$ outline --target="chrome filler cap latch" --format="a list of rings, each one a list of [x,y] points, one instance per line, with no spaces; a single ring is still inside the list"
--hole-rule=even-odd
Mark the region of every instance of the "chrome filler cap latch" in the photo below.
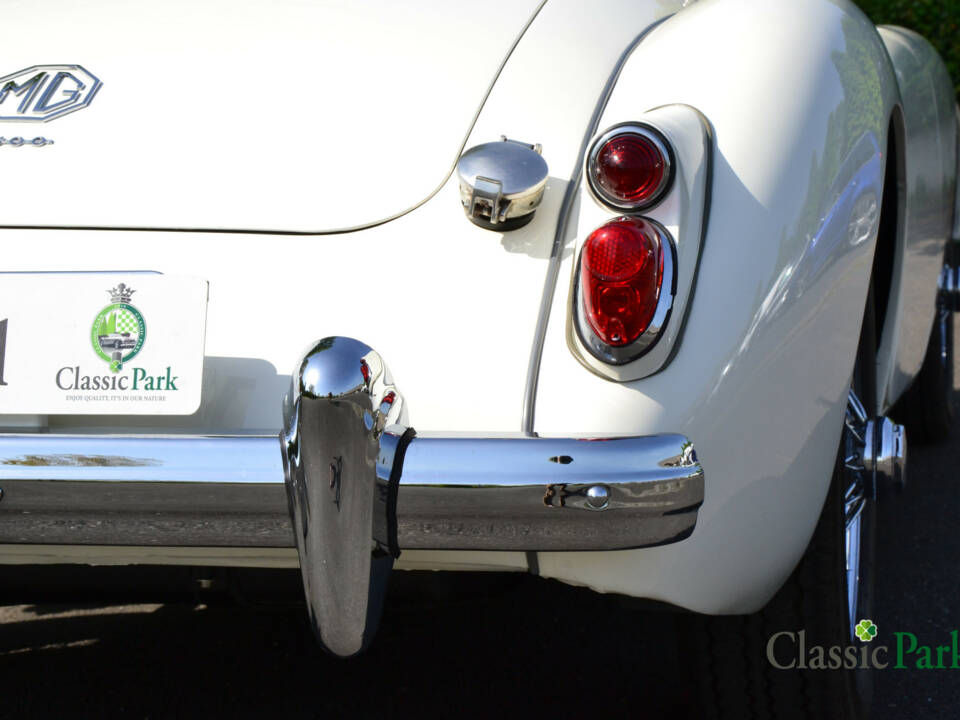
[[[501,141],[473,146],[459,158],[457,169],[463,207],[469,219],[480,227],[502,232],[519,228],[531,221],[542,199],[548,176],[548,166],[541,154],[542,147],[501,137]]]

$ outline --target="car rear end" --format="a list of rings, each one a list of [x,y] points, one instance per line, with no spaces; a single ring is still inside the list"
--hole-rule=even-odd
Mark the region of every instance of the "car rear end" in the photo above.
[[[402,14],[385,6],[362,23],[357,9],[258,4],[150,9],[108,3],[93,9],[54,1],[43,5],[49,28],[38,48],[15,31],[30,18],[13,16],[3,32],[8,73],[0,87],[4,206],[0,221],[5,252],[0,292],[0,561],[300,567],[317,632],[328,649],[349,656],[370,642],[393,559],[399,567],[527,570],[539,551],[619,550],[676,542],[692,533],[703,494],[703,473],[688,438],[675,434],[570,433],[538,438],[527,421],[544,314],[544,289],[569,207],[569,177],[578,177],[584,134],[629,40],[611,47],[539,89],[568,85],[568,115],[556,119],[544,104],[513,102],[555,30],[570,29],[569,18],[546,13],[537,34],[522,42],[542,7],[508,3],[481,23],[439,3]],[[454,166],[462,150],[502,134],[547,145],[551,171],[532,221],[507,234],[469,222]],[[642,8],[635,19],[644,28],[665,11]],[[74,64],[37,65],[45,57],[76,57]]]

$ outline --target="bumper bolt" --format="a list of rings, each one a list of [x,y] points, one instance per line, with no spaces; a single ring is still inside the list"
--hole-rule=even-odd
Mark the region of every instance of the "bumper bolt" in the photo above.
[[[609,489],[603,485],[593,485],[586,492],[586,502],[589,508],[598,510],[603,509],[608,505],[609,499]]]

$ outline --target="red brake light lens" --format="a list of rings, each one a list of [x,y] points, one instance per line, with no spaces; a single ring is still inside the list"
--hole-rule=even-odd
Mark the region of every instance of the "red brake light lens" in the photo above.
[[[649,327],[657,307],[663,279],[663,249],[658,231],[645,219],[623,217],[608,223],[593,231],[584,244],[581,259],[581,287],[584,316],[595,334],[608,346],[621,347],[632,343]]]
[[[630,126],[609,131],[597,141],[590,156],[589,175],[594,189],[604,200],[621,209],[637,209],[651,206],[662,197],[670,183],[670,160],[666,142],[646,127]]]

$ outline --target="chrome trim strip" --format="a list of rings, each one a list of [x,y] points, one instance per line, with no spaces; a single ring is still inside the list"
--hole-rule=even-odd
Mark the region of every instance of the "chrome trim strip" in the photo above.
[[[670,18],[672,13],[653,23],[636,37],[619,58],[600,96],[579,148],[576,163],[565,191],[559,214],[553,245],[543,288],[540,307],[528,364],[521,421],[521,431],[529,435],[534,435],[536,396],[540,366],[553,297],[555,292],[562,258],[562,250],[570,219],[570,213],[580,188],[585,157],[591,140],[598,128],[601,117],[627,60],[643,39],[658,26]]]

